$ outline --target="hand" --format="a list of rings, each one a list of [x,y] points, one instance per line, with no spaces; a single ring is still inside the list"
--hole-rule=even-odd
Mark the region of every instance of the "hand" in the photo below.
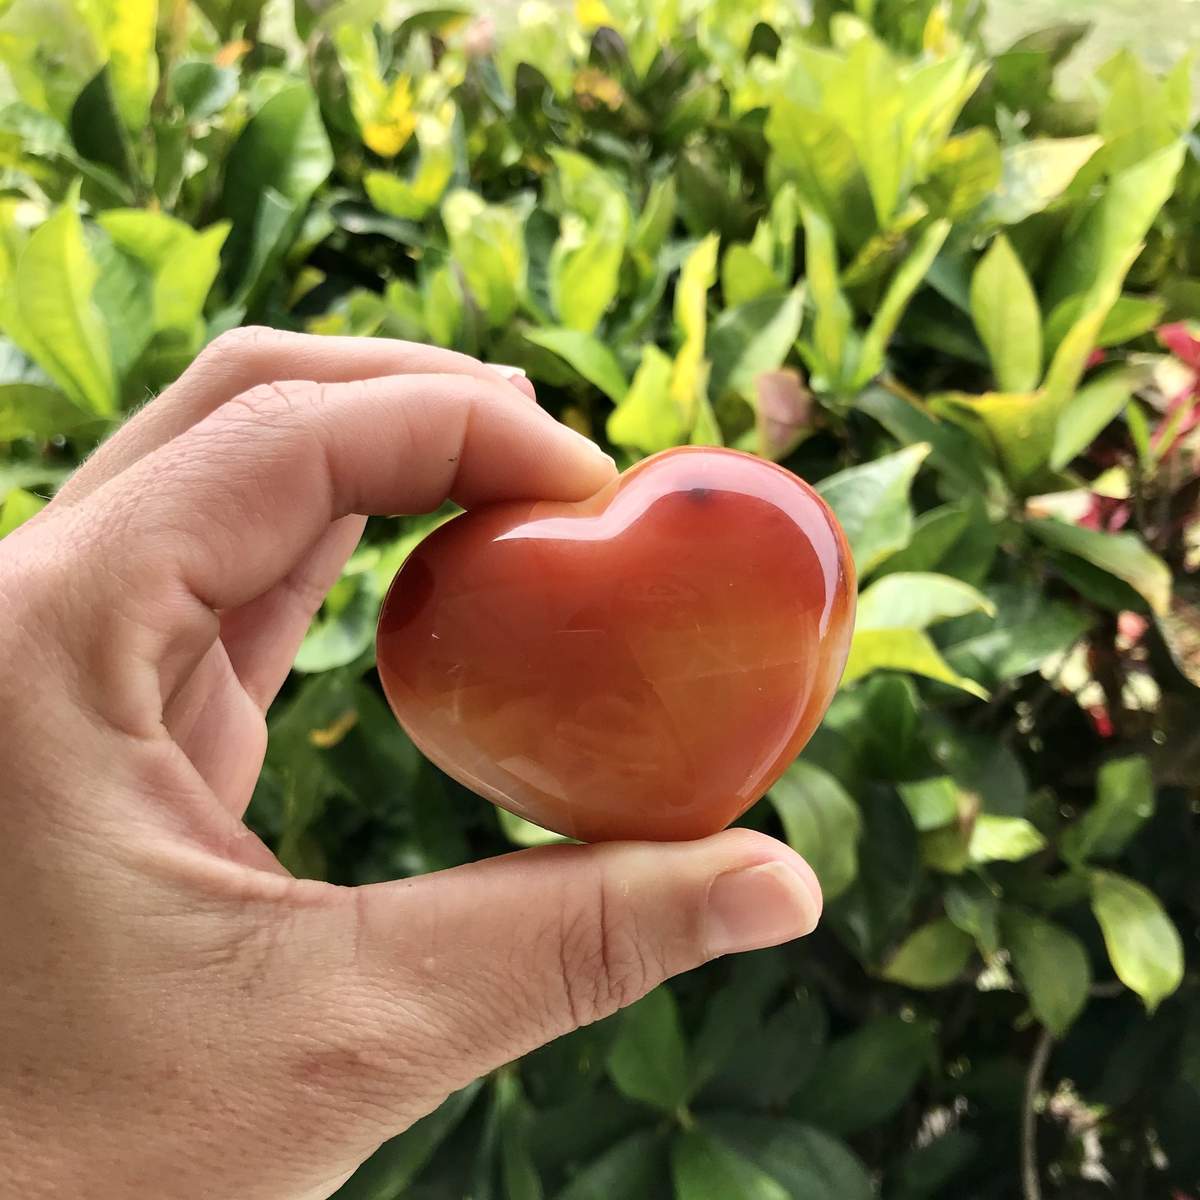
[[[821,903],[813,873],[783,844],[742,829],[684,845],[549,846],[411,880],[350,889],[292,878],[241,822],[265,753],[265,716],[314,612],[360,536],[364,514],[431,511],[449,496],[465,506],[516,496],[581,500],[611,479],[612,461],[540,410],[530,395],[475,359],[416,345],[241,330],[218,339],[174,386],[101,447],[43,512],[0,544],[2,753],[0,915],[0,1193],[8,1196],[293,1199],[329,1196],[371,1151],[476,1076],[636,999],[666,978],[720,954],[778,943],[811,930]]]

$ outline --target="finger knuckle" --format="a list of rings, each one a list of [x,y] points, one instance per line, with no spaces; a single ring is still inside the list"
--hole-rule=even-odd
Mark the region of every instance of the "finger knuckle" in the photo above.
[[[223,332],[210,342],[201,355],[201,359],[210,363],[250,357],[279,342],[283,335],[278,331],[265,326],[249,325],[234,328]]]
[[[650,944],[640,933],[634,912],[612,895],[612,883],[602,878],[588,904],[577,902],[563,910],[560,932],[559,976],[561,992],[569,1021],[574,1026],[586,1025],[610,1015],[644,995],[661,974]]]

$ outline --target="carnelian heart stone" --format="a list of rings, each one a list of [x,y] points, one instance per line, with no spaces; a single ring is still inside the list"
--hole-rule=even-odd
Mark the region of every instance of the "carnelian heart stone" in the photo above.
[[[646,459],[583,503],[503,502],[473,510],[440,527],[413,551],[391,586],[379,621],[378,664],[387,697],[401,724],[426,756],[462,783],[521,817],[578,840],[697,838],[722,830],[768,790],[807,742],[832,700],[848,654],[854,616],[855,576],[845,536],[824,501],[799,478],[775,464],[732,450],[685,446]]]

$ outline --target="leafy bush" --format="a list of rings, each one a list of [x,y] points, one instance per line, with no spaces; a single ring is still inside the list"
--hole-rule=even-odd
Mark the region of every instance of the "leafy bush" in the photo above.
[[[1092,100],[1063,101],[1053,79],[1082,30],[1055,27],[988,58],[972,0],[818,0],[808,18],[786,0],[580,0],[573,10],[529,0],[506,36],[445,6],[375,21],[382,4],[299,0],[263,15],[261,0],[20,0],[0,6],[6,102],[0,110],[0,437],[5,443],[0,531],[12,529],[128,409],[167,383],[215,333],[243,322],[434,341],[529,370],[545,405],[628,460],[679,442],[725,442],[781,461],[818,484],[845,522],[864,585],[845,688],[810,748],[747,822],[784,836],[815,864],[830,900],[823,929],[805,944],[712,965],[469,1089],[379,1153],[344,1189],[344,1197],[655,1198],[1063,1197],[1179,1195],[1200,1190],[1200,851],[1198,446],[1200,275],[1200,172],[1186,65],[1159,79],[1122,53],[1099,71]],[[375,521],[313,628],[272,718],[268,763],[250,815],[293,871],[354,883],[440,868],[548,837],[469,796],[423,761],[388,716],[372,675],[372,633],[383,587],[432,521]]]

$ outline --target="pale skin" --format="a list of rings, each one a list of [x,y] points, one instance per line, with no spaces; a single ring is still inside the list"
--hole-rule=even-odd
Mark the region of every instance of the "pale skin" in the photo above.
[[[435,1108],[454,1089],[553,1038],[618,1010],[668,978],[720,955],[779,943],[811,931],[821,911],[815,876],[787,846],[743,829],[691,843],[545,847],[415,879],[349,889],[291,877],[242,821],[266,748],[265,716],[314,612],[358,540],[366,514],[429,512],[449,496],[466,507],[508,497],[582,500],[611,479],[613,463],[537,407],[528,384],[462,355],[410,344],[240,330],[217,340],[177,382],[100,447],[41,514],[0,543],[0,764],[0,948],[0,1195],[315,1200],[330,1195],[377,1146]]]

